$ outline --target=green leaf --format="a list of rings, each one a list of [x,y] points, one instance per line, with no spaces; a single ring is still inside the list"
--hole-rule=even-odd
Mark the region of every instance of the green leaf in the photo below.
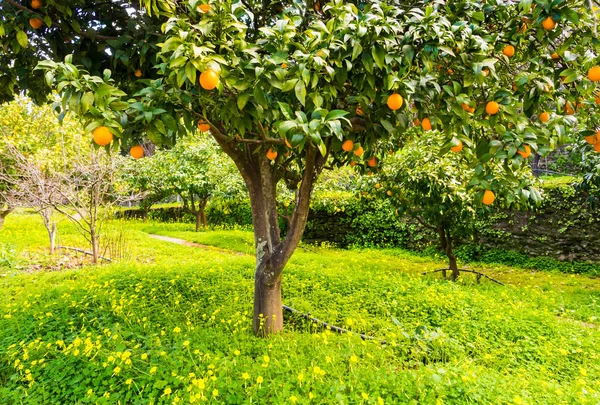
[[[477,20],[478,21],[483,22],[485,19],[485,14],[482,12],[476,12],[472,14],[473,19]]]
[[[361,53],[363,49],[362,45],[357,41],[353,47],[352,60],[355,60]]]
[[[188,79],[189,79],[191,83],[195,84],[196,80],[197,71],[193,64],[190,62],[189,61],[186,65],[185,70],[186,75]]]
[[[16,36],[18,42],[21,47],[26,48],[28,45],[28,39],[27,34],[23,31],[18,31]]]
[[[306,94],[307,94],[306,89],[306,88],[303,81],[299,80],[296,85],[295,88],[295,94],[297,98],[303,106],[305,106]]]
[[[297,127],[297,123],[295,121],[289,120],[287,121],[285,121],[279,124],[279,127],[278,127],[280,134],[285,135],[288,131]]]
[[[93,105],[94,101],[94,93],[90,91],[91,92],[86,92],[81,99],[81,112],[84,114],[88,111],[91,105]]]
[[[325,118],[325,120],[329,121],[332,120],[336,120],[340,118],[344,117],[349,114],[347,111],[341,110],[333,110],[329,112]]]
[[[237,105],[239,110],[243,110],[247,103],[250,97],[250,93],[249,92],[246,92],[239,94],[237,98]]]
[[[383,69],[385,65],[385,51],[380,46],[376,45],[372,47],[372,55],[375,62],[379,68]]]

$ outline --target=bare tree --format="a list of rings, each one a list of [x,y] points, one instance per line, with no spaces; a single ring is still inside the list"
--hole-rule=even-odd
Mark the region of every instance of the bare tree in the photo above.
[[[14,207],[18,205],[33,208],[39,213],[42,218],[50,240],[50,253],[53,254],[55,250],[55,246],[57,227],[57,223],[52,221],[52,216],[53,210],[50,202],[58,187],[57,178],[52,173],[37,162],[24,156],[20,151],[10,144],[6,148],[6,153],[12,164],[10,170],[5,167],[0,167],[0,183],[7,185],[6,198],[11,202],[11,206]],[[7,164],[0,162],[0,166]]]

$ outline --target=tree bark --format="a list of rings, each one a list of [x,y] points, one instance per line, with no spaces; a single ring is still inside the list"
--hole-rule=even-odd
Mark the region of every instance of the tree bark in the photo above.
[[[453,241],[449,231],[442,226],[438,226],[438,232],[440,239],[441,247],[447,257],[449,261],[449,268],[451,271],[450,279],[453,281],[456,281],[460,274],[457,264],[456,258],[453,252]],[[446,272],[445,269],[442,273],[445,279],[446,275]]]
[[[2,229],[6,216],[13,210],[9,208],[8,209],[0,210],[0,230]]]
[[[219,133],[217,128],[213,128],[212,134],[222,148],[234,161],[248,188],[252,212],[256,255],[253,331],[256,335],[265,337],[280,332],[283,327],[283,314],[281,293],[282,275],[283,269],[300,241],[307,222],[311,194],[314,183],[321,171],[327,158],[320,155],[315,147],[309,144],[305,149],[305,164],[300,186],[296,193],[296,204],[291,217],[289,229],[284,240],[281,240],[276,203],[276,185],[280,179],[277,167],[266,158],[263,146],[259,144],[245,144],[242,149],[231,138]]]
[[[98,235],[92,232],[91,234],[92,254],[92,263],[94,264],[98,264],[100,252],[99,254],[99,240]]]
[[[55,251],[56,247],[55,243],[56,237],[57,228],[56,223],[52,223],[51,227],[48,230],[49,237],[50,241],[50,254],[53,255]]]

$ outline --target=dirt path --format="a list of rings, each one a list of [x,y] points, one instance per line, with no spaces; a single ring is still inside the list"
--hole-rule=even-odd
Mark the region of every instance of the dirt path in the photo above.
[[[251,256],[242,252],[230,250],[202,244],[196,243],[181,239],[171,237],[167,236],[152,234],[148,234],[148,236],[154,239],[177,244],[184,246],[200,248],[204,250],[213,251],[232,255],[241,256]]]

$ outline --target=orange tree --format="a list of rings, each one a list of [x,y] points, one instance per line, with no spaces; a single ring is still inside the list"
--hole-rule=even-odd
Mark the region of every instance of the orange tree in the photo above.
[[[78,10],[97,9],[106,2],[81,0],[68,3],[49,0],[36,13],[43,16],[45,27],[27,28],[33,12],[23,1],[3,1],[2,58],[18,63],[21,54],[43,59],[47,54],[34,47],[64,41],[64,35],[76,44],[93,43],[96,51],[67,57],[60,63],[63,52],[54,53],[33,72],[27,68],[15,82],[26,85],[42,75],[62,96],[61,114],[69,110],[82,116],[89,131],[114,134],[113,148],[149,139],[156,143],[171,144],[202,121],[227,155],[233,159],[248,187],[252,208],[256,250],[254,331],[260,335],[282,330],[281,284],[283,268],[296,248],[306,224],[312,187],[324,167],[351,164],[364,171],[376,169],[381,155],[399,147],[407,128],[416,121],[426,130],[443,130],[446,136],[442,151],[462,142],[465,157],[475,171],[471,183],[481,197],[492,184],[487,178],[498,163],[509,173],[525,164],[516,151],[548,152],[593,121],[595,83],[600,77],[597,65],[594,14],[584,1],[538,0],[534,2],[462,1],[451,2],[407,1],[342,2],[229,0],[210,3],[206,1],[142,0],[143,8],[128,9],[126,17],[105,21],[107,15],[123,16],[124,4],[109,2],[116,9],[92,15]],[[282,181],[295,192],[295,203],[286,236],[282,240],[277,220],[276,185]],[[130,49],[138,49],[140,43],[148,44],[154,58],[133,57]],[[109,31],[115,40],[94,36],[94,28]],[[32,39],[31,50],[24,37]]]
[[[378,176],[364,176],[364,186],[381,198],[390,199],[400,215],[406,213],[415,219],[425,228],[430,230],[437,235],[441,249],[448,259],[448,268],[451,272],[451,279],[456,280],[460,274],[454,250],[459,242],[473,237],[477,220],[482,218],[489,209],[486,205],[503,205],[507,208],[517,208],[531,206],[541,201],[541,196],[535,185],[535,180],[529,168],[524,166],[516,170],[507,172],[499,163],[489,165],[491,172],[480,180],[487,182],[490,188],[481,199],[477,196],[479,189],[470,183],[476,176],[475,170],[461,152],[461,146],[453,147],[452,153],[440,153],[440,146],[444,141],[442,133],[436,132],[424,136],[419,129],[414,128],[408,131],[411,139],[399,152],[385,159],[385,166]],[[520,159],[525,160],[529,158],[524,152]],[[447,271],[443,270],[444,277]]]

